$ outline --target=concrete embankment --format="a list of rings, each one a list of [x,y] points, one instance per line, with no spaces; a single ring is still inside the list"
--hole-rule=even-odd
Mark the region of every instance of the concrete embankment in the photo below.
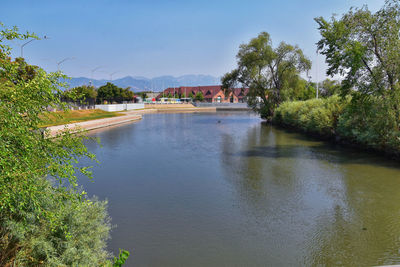
[[[139,120],[142,119],[142,115],[138,114],[126,114],[128,115],[109,118],[99,119],[82,122],[48,127],[47,128],[51,137],[55,136],[59,133],[61,133],[67,129],[72,132],[76,132],[82,130],[91,130],[106,127]]]
[[[160,104],[146,103],[145,105],[145,109],[148,110],[156,110],[152,112],[204,112],[216,112],[216,108],[214,107],[197,107],[191,104],[192,103],[176,104],[169,104],[171,103],[165,104]]]
[[[250,109],[247,105],[247,103],[205,103],[199,102],[201,103],[194,103],[195,106],[199,108],[213,107],[216,108],[217,111],[251,111],[251,107]]]
[[[81,130],[92,130],[100,128],[107,127],[130,122],[137,121],[141,119],[143,114],[154,113],[170,113],[182,113],[205,112],[216,112],[216,107],[195,107],[192,105],[158,105],[151,108],[147,108],[140,110],[132,110],[123,112],[124,116],[92,120],[83,122],[47,127],[50,137],[53,137],[57,135],[57,133],[61,133],[67,129],[73,132],[77,132]]]
[[[157,108],[157,112],[171,112],[175,113],[188,112],[216,112],[216,108],[214,107],[194,107],[192,108]]]

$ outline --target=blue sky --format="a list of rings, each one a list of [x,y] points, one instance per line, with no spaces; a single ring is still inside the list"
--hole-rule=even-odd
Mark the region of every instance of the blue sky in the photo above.
[[[311,73],[314,81],[318,69],[319,80],[323,79],[325,70],[324,58],[320,55],[316,65],[315,44],[320,38],[313,18],[319,16],[328,18],[333,14],[343,14],[352,6],[360,7],[366,3],[371,11],[375,11],[383,5],[384,0],[367,1],[351,0],[318,1],[314,0],[261,1],[209,0],[196,1],[186,0],[169,1],[85,0],[80,1],[4,0],[0,10],[0,21],[9,26],[17,26],[24,31],[28,30],[36,33],[40,36],[47,35],[50,39],[31,42],[24,49],[24,56],[29,63],[41,66],[48,71],[58,70],[56,62],[68,57],[75,57],[59,65],[67,75],[75,77],[83,76],[90,77],[92,68],[102,67],[93,73],[94,78],[110,78],[109,74],[115,72],[113,79],[129,75],[151,77],[164,75],[205,74],[220,76],[234,68],[236,64],[236,55],[239,45],[248,41],[263,31],[269,32],[275,45],[282,41],[292,44],[298,44],[314,63]],[[13,56],[19,56],[21,42],[12,44],[15,49]]]

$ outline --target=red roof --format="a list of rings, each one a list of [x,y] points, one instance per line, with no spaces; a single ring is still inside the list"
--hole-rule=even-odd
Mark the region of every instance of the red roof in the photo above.
[[[186,97],[191,93],[194,95],[198,93],[198,92],[202,92],[203,95],[205,99],[213,98],[214,96],[222,90],[222,86],[218,85],[214,85],[212,86],[200,86],[190,87],[186,86],[176,87],[171,87],[164,90],[164,92],[158,95],[157,98],[160,98],[169,94],[174,95],[174,93],[182,94],[185,93]],[[243,89],[241,88],[234,88],[233,91],[236,96],[240,98],[244,97],[248,92],[248,88]]]
[[[233,90],[235,95],[240,99],[241,98],[242,98],[248,94],[249,88],[234,88]]]

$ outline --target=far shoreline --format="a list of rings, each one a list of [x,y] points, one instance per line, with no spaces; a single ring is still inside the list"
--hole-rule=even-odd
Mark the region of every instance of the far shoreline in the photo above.
[[[195,113],[199,112],[210,113],[217,112],[217,109],[214,107],[166,107],[164,108],[150,108],[138,110],[133,110],[121,112],[124,115],[109,118],[105,118],[89,120],[81,122],[51,126],[45,128],[48,132],[48,137],[54,137],[65,131],[69,131],[73,133],[76,133],[83,130],[85,131],[89,131],[101,128],[103,128],[131,122],[135,122],[141,120],[143,114],[160,113]]]

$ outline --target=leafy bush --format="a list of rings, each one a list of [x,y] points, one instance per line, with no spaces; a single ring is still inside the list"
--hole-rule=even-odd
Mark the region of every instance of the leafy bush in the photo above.
[[[106,250],[106,241],[109,237],[110,223],[106,210],[107,204],[96,199],[90,200],[73,201],[65,199],[64,195],[45,178],[37,178],[37,184],[42,190],[42,196],[34,199],[40,203],[42,209],[53,216],[54,220],[46,220],[33,205],[27,205],[24,211],[13,215],[16,217],[0,216],[0,266],[13,263],[17,266],[36,266],[42,264],[53,266],[100,266],[106,264],[110,255]]]
[[[400,144],[399,117],[397,109],[399,106],[400,102],[398,97],[378,97],[368,96],[350,103],[339,118],[337,133],[344,138],[378,150],[382,150],[390,152],[400,153]]]
[[[343,99],[336,95],[325,99],[315,99],[303,101],[284,102],[277,108],[274,117],[274,123],[288,127],[292,127],[307,132],[326,137],[338,137],[344,141],[351,143],[358,144],[365,148],[369,148],[394,154],[400,154],[400,133],[399,126],[400,120],[399,113],[400,101],[398,96],[392,94],[385,97],[368,96],[353,94],[352,100],[350,97]]]
[[[47,73],[41,68],[27,64],[21,57],[14,60],[10,57],[10,47],[2,42],[7,40],[37,38],[34,34],[19,34],[17,28],[7,29],[0,22],[0,266],[91,266],[110,265],[111,261],[107,260],[110,256],[105,249],[110,227],[109,219],[106,212],[106,203],[87,199],[85,193],[78,188],[77,173],[81,173],[91,178],[91,174],[87,167],[78,167],[79,159],[83,157],[95,159],[84,144],[86,136],[81,133],[73,134],[67,131],[52,138],[46,138],[48,131],[40,127],[49,114],[48,109],[54,107],[66,109],[66,105],[60,101],[64,84],[60,83],[61,78],[67,78],[59,73]],[[52,176],[53,182],[48,181]]]
[[[276,110],[274,117],[274,122],[282,125],[294,127],[303,131],[319,134],[327,137],[332,136],[336,133],[336,130],[338,119],[343,109],[349,101],[347,100],[343,100],[338,96],[334,96],[326,99],[315,99],[304,101],[283,102]]]

